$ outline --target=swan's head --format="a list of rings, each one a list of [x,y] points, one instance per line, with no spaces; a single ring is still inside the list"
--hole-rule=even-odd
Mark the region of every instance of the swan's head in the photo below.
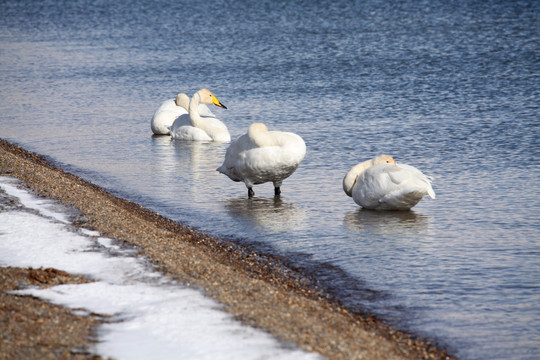
[[[262,123],[252,123],[248,129],[248,135],[250,139],[256,146],[260,147],[275,146],[279,145],[274,136],[269,136],[268,129],[266,125]]]
[[[221,104],[219,100],[214,96],[214,94],[207,89],[202,89],[197,92],[199,96],[199,103],[204,104],[212,104],[222,108],[227,109],[226,105]]]
[[[184,93],[180,93],[176,96],[175,103],[176,105],[188,110],[190,100],[188,96]]]
[[[252,131],[261,132],[268,132],[268,129],[266,125],[262,123],[253,123],[249,126],[248,131],[249,132],[254,132]]]
[[[372,166],[383,164],[391,164],[396,165],[396,161],[390,156],[386,155],[380,155],[372,160]]]
[[[358,177],[369,168],[373,166],[384,164],[391,164],[396,165],[396,161],[390,156],[386,155],[381,155],[370,160],[367,160],[352,167],[346,175],[343,180],[343,188],[346,194],[352,197],[352,192],[355,185]]]

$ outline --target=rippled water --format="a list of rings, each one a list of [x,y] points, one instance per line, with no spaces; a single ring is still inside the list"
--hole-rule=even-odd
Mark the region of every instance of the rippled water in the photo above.
[[[388,319],[393,324],[433,339],[464,359],[530,359],[540,351],[540,140],[540,4],[535,1],[444,1],[289,2],[263,1],[252,4],[246,1],[201,3],[129,1],[118,5],[99,0],[74,2],[34,1],[0,4],[0,136],[48,157],[65,169],[169,217],[217,235],[234,238],[287,257],[292,264],[304,268],[349,306],[366,308]],[[252,121],[264,121],[269,128],[296,132],[305,139],[309,152],[297,172],[283,183],[281,199],[274,199],[271,183],[255,187],[256,197],[249,201],[244,184],[234,183],[215,171],[222,161],[227,145],[177,142],[151,135],[149,120],[160,103],[181,91],[192,94],[201,87],[209,87],[229,109],[213,111],[229,126],[233,139],[243,133]],[[409,213],[381,213],[360,210],[341,190],[341,179],[353,164],[382,153],[392,154],[397,161],[414,165],[433,177],[437,200],[425,199]]]

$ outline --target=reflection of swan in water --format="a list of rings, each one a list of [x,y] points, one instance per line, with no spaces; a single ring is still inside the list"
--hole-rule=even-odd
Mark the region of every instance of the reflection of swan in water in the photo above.
[[[280,197],[266,198],[261,197],[251,198],[239,197],[241,198],[230,199],[225,202],[225,207],[233,217],[247,219],[256,227],[262,228],[269,231],[280,231],[290,229],[299,229],[305,221],[306,215],[303,209],[299,208],[293,203],[283,201]]]
[[[154,193],[164,193],[167,197],[182,198],[193,200],[201,199],[210,197],[213,191],[217,191],[214,181],[218,181],[222,178],[215,170],[215,166],[220,163],[224,155],[227,144],[216,142],[191,142],[173,141],[170,137],[152,136],[152,155],[153,181]]]
[[[194,181],[204,181],[205,178],[220,178],[219,175],[215,171],[215,164],[220,162],[226,149],[226,144],[215,142],[201,142],[197,141],[193,142],[181,142],[172,140],[170,145],[174,148],[175,167],[186,173],[191,173]],[[202,187],[202,184],[194,184],[199,185]]]
[[[347,227],[355,231],[364,232],[381,235],[402,236],[412,236],[420,234],[424,234],[429,231],[429,217],[412,211],[387,211],[383,212],[374,210],[369,210],[358,208],[357,210],[351,211],[345,214],[344,222]]]
[[[152,165],[152,171],[155,175],[154,176],[156,183],[165,181],[169,181],[168,177],[174,176],[175,167],[174,150],[171,146],[171,142],[170,137],[166,136],[154,135],[151,137],[152,141],[151,153],[150,154],[151,158],[149,161]]]

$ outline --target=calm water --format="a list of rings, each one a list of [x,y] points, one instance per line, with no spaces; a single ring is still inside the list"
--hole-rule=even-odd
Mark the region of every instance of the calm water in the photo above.
[[[376,312],[394,325],[431,338],[464,359],[532,359],[540,350],[540,6],[539,1],[381,1],[229,2],[131,1],[118,5],[98,0],[73,2],[33,1],[0,3],[0,136],[46,156],[67,170],[171,218],[212,233],[250,243],[288,258],[292,264],[303,267],[349,306]],[[296,132],[305,139],[309,152],[297,172],[283,184],[281,200],[274,199],[271,183],[255,187],[256,198],[248,201],[245,186],[216,173],[228,145],[220,144],[171,142],[168,137],[152,137],[149,122],[158,104],[182,91],[190,94],[206,86],[230,109],[213,111],[227,124],[234,139],[244,132],[252,121],[264,121],[269,128]],[[426,199],[407,213],[380,213],[360,210],[341,190],[341,180],[350,166],[384,152],[433,176],[437,200]]]

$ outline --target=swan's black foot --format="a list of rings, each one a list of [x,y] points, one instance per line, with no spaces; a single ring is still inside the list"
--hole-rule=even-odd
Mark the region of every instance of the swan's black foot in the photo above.
[[[252,188],[250,188],[252,187],[248,188],[248,197],[251,198],[254,196],[254,192]]]
[[[280,196],[281,192],[280,187],[275,187],[274,192],[275,196]]]

